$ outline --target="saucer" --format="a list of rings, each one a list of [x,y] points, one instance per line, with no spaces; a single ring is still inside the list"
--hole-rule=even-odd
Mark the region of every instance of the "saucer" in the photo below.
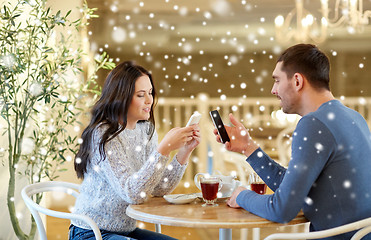
[[[227,200],[227,199],[231,197],[229,196],[225,197],[218,198],[220,197],[218,197],[216,201],[217,202],[223,202]],[[202,194],[200,191],[199,193],[194,194],[198,197],[197,198],[203,199]]]
[[[169,195],[164,195],[163,198],[167,201],[174,204],[184,204],[189,203],[193,201],[197,198],[197,194],[167,194]]]

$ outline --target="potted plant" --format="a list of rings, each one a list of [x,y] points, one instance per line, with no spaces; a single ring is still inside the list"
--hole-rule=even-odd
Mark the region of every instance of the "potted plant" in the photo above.
[[[58,177],[58,171],[65,171],[61,166],[70,159],[66,158],[68,152],[75,153],[79,143],[79,117],[88,109],[86,105],[99,91],[96,82],[96,71],[101,68],[110,69],[114,66],[106,54],[99,55],[93,65],[93,70],[90,76],[85,76],[85,80],[80,80],[84,74],[82,60],[88,54],[82,51],[81,42],[76,42],[76,35],[78,31],[82,31],[87,25],[86,19],[97,17],[94,13],[94,9],[89,9],[85,3],[81,11],[81,18],[74,21],[69,20],[70,11],[63,15],[60,10],[54,13],[52,9],[46,7],[46,0],[13,0],[14,4],[6,1],[0,11],[0,111],[1,115],[0,126],[1,138],[7,140],[0,145],[0,156],[4,166],[8,166],[9,178],[7,196],[7,205],[15,235],[20,239],[33,239],[36,232],[36,224],[32,218],[30,231],[26,234],[20,226],[15,205],[15,193],[22,189],[16,189],[16,182],[20,179],[27,179],[29,183],[39,182],[44,179],[53,180]],[[36,201],[40,203],[42,196],[38,196]]]

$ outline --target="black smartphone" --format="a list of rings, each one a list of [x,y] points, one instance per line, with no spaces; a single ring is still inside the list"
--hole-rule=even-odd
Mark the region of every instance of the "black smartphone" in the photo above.
[[[210,115],[214,125],[217,130],[222,142],[224,143],[226,142],[230,142],[230,139],[225,128],[222,120],[218,111],[216,110],[214,110],[209,112]]]

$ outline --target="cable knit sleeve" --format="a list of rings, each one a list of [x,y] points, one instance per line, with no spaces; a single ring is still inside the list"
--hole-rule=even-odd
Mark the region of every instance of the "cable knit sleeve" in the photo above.
[[[149,195],[163,195],[175,188],[184,173],[185,167],[176,165],[174,159],[171,166],[166,167],[169,158],[160,154],[157,150],[157,140],[158,138],[156,132],[148,142],[148,129],[146,124],[137,124],[137,129],[130,131],[131,138],[122,134],[119,135],[107,143],[105,149],[106,159],[99,162],[99,168],[97,169],[109,183],[114,190],[122,199],[130,204],[139,204],[144,202]]]
[[[285,169],[277,165],[273,167],[272,163],[260,149],[253,154],[248,160],[254,169],[269,186],[273,186],[275,193],[271,195],[259,195],[252,191],[247,190],[240,193],[237,198],[237,203],[243,208],[257,215],[273,221],[283,223],[291,221],[305,204],[312,201],[308,196],[308,194],[334,150],[334,140],[332,134],[322,122],[314,118],[307,117],[303,117],[299,122],[293,135],[292,150],[292,158],[286,171]],[[271,172],[266,170],[271,168]],[[273,185],[276,181],[277,186]]]
[[[175,155],[172,160],[169,164],[165,166],[164,164],[163,169],[163,174],[159,183],[157,184],[152,193],[153,196],[162,196],[169,193],[173,191],[174,189],[178,184],[182,178],[187,166],[188,165],[181,165],[177,160]],[[157,132],[154,132],[154,134],[151,139],[148,145],[148,152],[155,152],[157,151],[158,141],[158,137]]]

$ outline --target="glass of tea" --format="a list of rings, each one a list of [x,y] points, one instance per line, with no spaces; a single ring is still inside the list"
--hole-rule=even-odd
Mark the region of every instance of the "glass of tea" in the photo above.
[[[251,190],[252,190],[259,194],[265,194],[267,186],[261,178],[255,173],[251,173],[249,176],[249,180],[251,188]]]
[[[222,186],[221,179],[217,177],[201,177],[200,180],[200,182],[203,200],[206,202],[202,205],[203,207],[208,206],[217,206],[219,205],[214,202],[217,200],[217,194],[219,190],[220,190]]]

